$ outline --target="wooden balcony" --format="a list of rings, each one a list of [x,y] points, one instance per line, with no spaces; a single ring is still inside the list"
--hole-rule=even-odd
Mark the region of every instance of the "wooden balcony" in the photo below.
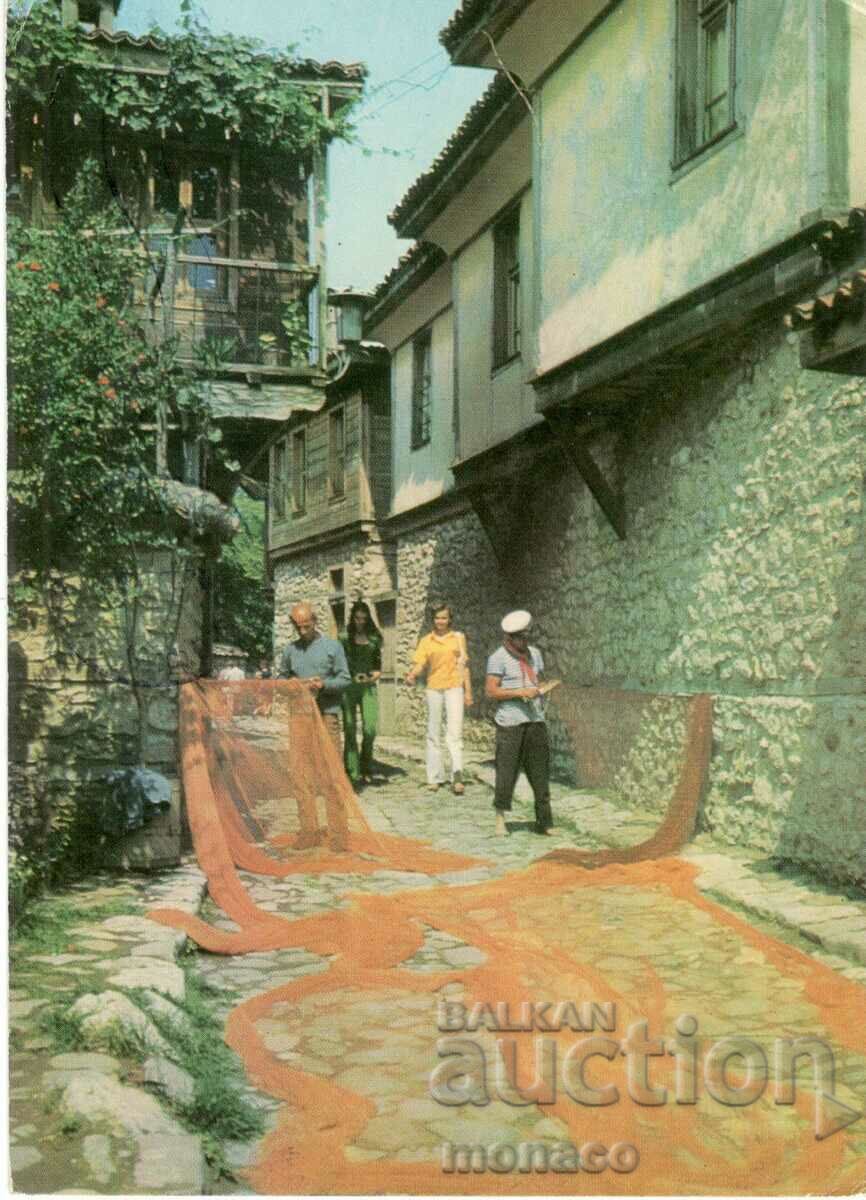
[[[224,257],[210,253],[166,253],[164,247],[151,247],[162,252],[152,258],[141,290],[139,308],[154,340],[177,336],[181,360],[231,374],[248,370],[272,377],[321,373],[324,358],[318,266],[288,262]],[[201,243],[209,239],[188,239]]]

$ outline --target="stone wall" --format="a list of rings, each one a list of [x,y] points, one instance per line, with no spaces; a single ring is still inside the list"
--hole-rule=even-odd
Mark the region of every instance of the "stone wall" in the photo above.
[[[436,603],[449,603],[454,611],[454,627],[466,634],[469,653],[475,703],[464,726],[464,740],[471,745],[493,747],[492,709],[483,699],[486,658],[499,643],[498,624],[506,610],[521,606],[526,597],[516,594],[500,574],[489,542],[472,510],[465,509],[429,520],[400,536],[398,541],[397,570],[399,589],[397,644],[397,671],[402,676],[408,671],[417,641],[433,627],[429,608]],[[426,726],[426,710],[422,683],[413,688],[399,688],[397,715],[399,732],[406,736],[423,737]]]
[[[795,337],[780,333],[776,319],[738,342],[696,358],[686,380],[642,407],[623,436],[594,444],[593,451],[608,477],[623,485],[629,524],[627,540],[620,542],[579,478],[567,468],[527,494],[531,531],[515,565],[516,584],[503,581],[478,522],[470,511],[399,537],[399,660],[407,665],[417,637],[428,625],[425,609],[434,598],[449,598],[469,639],[477,695],[483,685],[483,659],[495,643],[501,613],[515,606],[530,608],[550,672],[575,685],[664,693],[711,692],[715,698],[714,753],[701,821],[720,840],[791,858],[834,878],[866,881],[866,558],[863,485],[866,466],[866,381],[800,370]],[[659,812],[669,794],[672,733],[661,706],[656,724],[641,727],[641,754],[622,766],[616,782],[627,801]],[[402,731],[420,736],[424,725],[421,690],[401,700]],[[553,732],[559,766],[568,763],[568,740],[554,720]],[[488,725],[469,722],[467,740],[489,738]]]
[[[201,599],[195,562],[180,564],[166,551],[140,555],[141,593],[136,603],[118,610],[93,610],[76,579],[57,580],[66,599],[51,606],[52,617],[36,600],[9,631],[9,671],[10,681],[9,798],[10,846],[19,853],[38,857],[64,853],[62,829],[67,828],[78,800],[94,795],[106,770],[139,762],[139,742],[143,763],[169,776],[176,774],[177,681],[183,673],[199,674],[201,639]]]
[[[366,599],[395,591],[393,547],[358,531],[339,541],[330,542],[324,549],[310,549],[276,561],[274,568],[274,640],[275,662],[278,666],[283,650],[295,637],[290,617],[291,608],[298,602],[306,601],[312,604],[317,613],[320,630],[330,634],[331,599],[334,593],[331,571],[342,568],[344,575],[345,610],[347,615],[352,601],[359,596]]]

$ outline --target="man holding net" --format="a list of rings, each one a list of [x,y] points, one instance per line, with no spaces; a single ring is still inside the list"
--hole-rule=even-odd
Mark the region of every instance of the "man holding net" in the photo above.
[[[286,647],[281,659],[280,678],[296,678],[304,682],[314,696],[330,736],[338,752],[342,756],[340,729],[341,696],[351,679],[344,651],[339,642],[325,636],[318,631],[316,615],[310,603],[300,602],[291,609],[290,618],[299,638]]]

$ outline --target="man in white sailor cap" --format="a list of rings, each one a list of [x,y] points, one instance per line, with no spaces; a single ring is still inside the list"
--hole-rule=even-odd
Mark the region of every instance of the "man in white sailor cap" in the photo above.
[[[529,644],[532,615],[523,609],[509,612],[502,620],[503,643],[489,658],[486,671],[486,696],[496,702],[496,772],[494,806],[496,813],[496,834],[506,834],[505,813],[511,809],[513,793],[520,771],[524,770],[534,794],[536,831],[542,834],[553,834],[549,786],[549,743],[542,698],[544,694],[540,678],[545,667],[539,648]]]

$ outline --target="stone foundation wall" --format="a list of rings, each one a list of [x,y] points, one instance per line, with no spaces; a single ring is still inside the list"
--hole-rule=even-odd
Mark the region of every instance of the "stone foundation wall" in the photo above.
[[[295,637],[290,617],[291,608],[300,601],[310,602],[316,610],[320,629],[330,635],[331,601],[333,596],[332,569],[343,569],[346,615],[354,598],[369,599],[395,590],[393,546],[374,540],[365,533],[356,533],[323,549],[311,549],[277,561],[274,566],[275,613],[274,636],[275,662],[278,666],[283,650]]]
[[[492,707],[483,699],[486,659],[499,643],[499,622],[506,611],[521,606],[523,601],[501,576],[488,539],[473,512],[465,510],[436,521],[428,521],[398,539],[397,570],[399,589],[397,644],[397,669],[401,676],[408,672],[418,640],[433,627],[429,609],[435,603],[449,603],[454,611],[454,627],[466,634],[475,703],[464,724],[464,740],[470,745],[493,747]],[[411,689],[402,686],[398,693],[398,730],[403,736],[423,737],[426,726],[426,710],[422,683]]]
[[[535,639],[545,652],[549,672],[575,685],[663,693],[711,692],[715,698],[714,752],[701,822],[721,840],[795,860],[831,878],[866,881],[866,557],[863,486],[866,467],[866,381],[800,369],[795,338],[781,333],[775,320],[714,357],[696,356],[687,379],[640,409],[627,433],[592,445],[604,474],[624,487],[629,537],[620,542],[582,482],[569,468],[527,492],[528,533],[515,551],[514,582],[503,580],[479,524],[471,512],[400,536],[398,550],[400,661],[407,665],[433,599],[450,599],[469,640],[476,694],[482,690],[484,657],[497,643],[498,620],[509,607],[528,607],[535,616]],[[617,773],[617,789],[631,804],[662,811],[673,783],[671,748],[676,739],[662,703]],[[424,729],[421,689],[401,699],[400,728],[419,737]],[[553,716],[552,729],[557,763],[561,771],[574,761],[566,733]],[[490,727],[471,720],[467,740],[490,738]]]
[[[9,759],[9,803],[10,847],[21,855],[63,854],[64,834],[77,803],[94,795],[106,770],[137,762],[140,741],[144,764],[170,776],[176,774],[177,682],[183,673],[199,674],[201,640],[201,600],[196,564],[179,565],[168,552],[142,554],[140,561],[142,593],[137,604],[118,611],[88,609],[76,580],[63,580],[66,599],[62,606],[52,605],[52,617],[36,602],[9,631],[10,720]]]

